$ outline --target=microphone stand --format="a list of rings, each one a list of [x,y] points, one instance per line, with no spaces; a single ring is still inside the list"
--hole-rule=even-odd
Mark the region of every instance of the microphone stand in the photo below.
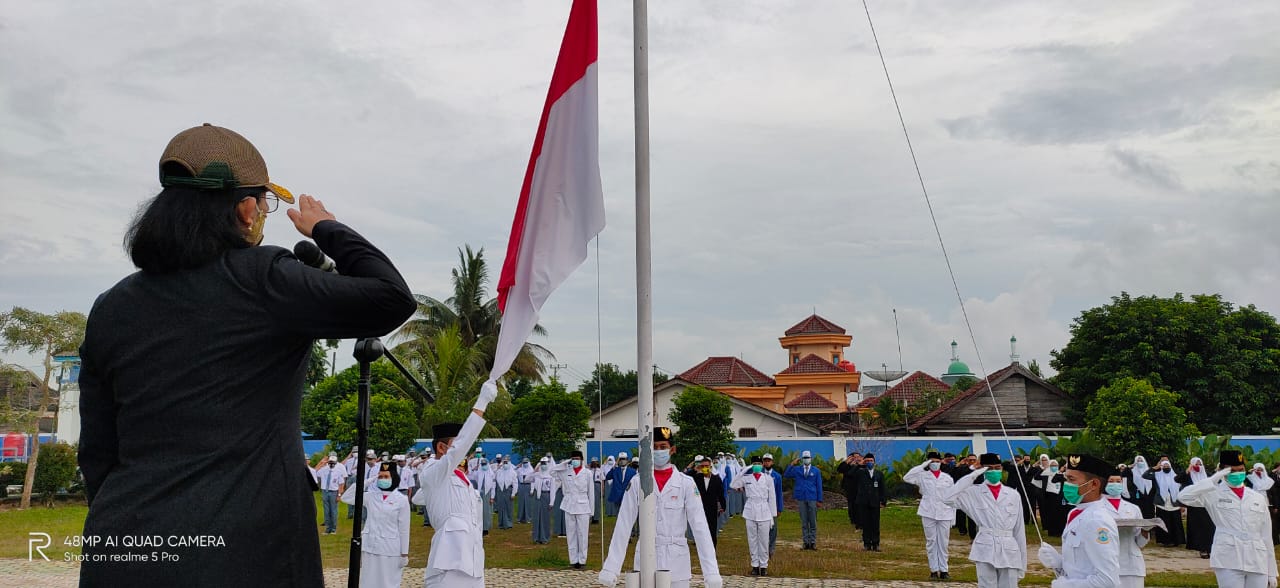
[[[357,340],[353,354],[359,365],[357,428],[357,447],[362,451],[367,450],[368,432],[370,421],[369,405],[370,399],[371,364],[384,355],[419,391],[428,402],[434,402],[435,398],[423,385],[382,343],[379,338],[365,338]],[[365,487],[367,461],[363,455],[359,455],[357,466],[355,501],[353,507],[359,515],[353,517],[353,531],[349,561],[348,588],[358,588],[360,582],[364,493]]]

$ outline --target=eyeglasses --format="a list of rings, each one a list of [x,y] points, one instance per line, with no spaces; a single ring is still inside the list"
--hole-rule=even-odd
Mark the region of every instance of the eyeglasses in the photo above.
[[[280,200],[278,196],[270,192],[265,192],[260,197],[266,204],[268,214],[269,213],[273,213],[278,209]]]

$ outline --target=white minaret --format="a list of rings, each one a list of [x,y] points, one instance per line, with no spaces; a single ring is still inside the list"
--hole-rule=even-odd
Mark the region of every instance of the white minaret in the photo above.
[[[1016,347],[1017,341],[1016,336],[1011,336],[1010,341],[1011,352],[1010,357],[1011,364],[1020,364],[1020,357],[1017,352]]]

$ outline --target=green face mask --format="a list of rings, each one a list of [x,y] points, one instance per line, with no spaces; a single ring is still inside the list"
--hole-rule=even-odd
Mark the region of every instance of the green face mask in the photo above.
[[[998,484],[1002,481],[1003,476],[1003,472],[998,470],[991,470],[984,472],[984,478],[986,482],[993,485]]]
[[[1231,472],[1226,477],[1228,484],[1233,487],[1238,487],[1243,484],[1248,474],[1242,471],[1243,472]]]
[[[1062,489],[1062,494],[1065,501],[1069,504],[1074,505],[1079,503],[1081,496],[1079,489],[1079,485],[1068,482],[1063,482]]]

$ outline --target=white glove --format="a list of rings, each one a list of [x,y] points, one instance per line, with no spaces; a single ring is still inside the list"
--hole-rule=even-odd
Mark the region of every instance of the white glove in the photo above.
[[[1219,470],[1212,475],[1210,479],[1216,482],[1221,480],[1225,478],[1230,472],[1230,468],[1224,468]]]
[[[1046,543],[1042,543],[1038,551],[1039,560],[1043,566],[1049,569],[1054,570],[1060,569],[1062,564],[1062,557],[1054,547]]]
[[[490,403],[497,398],[498,390],[495,383],[491,381],[486,381],[482,387],[473,408],[483,412]]]
[[[723,582],[721,576],[717,575],[715,576],[704,576],[704,584],[706,588],[722,588]],[[1277,588],[1273,586],[1269,588]]]
[[[599,574],[598,579],[598,583],[603,586],[612,587],[616,585],[618,578],[617,573],[608,570],[602,569]]]
[[[409,560],[408,556],[401,556],[400,559],[400,567],[403,568],[407,567],[408,565]]]

